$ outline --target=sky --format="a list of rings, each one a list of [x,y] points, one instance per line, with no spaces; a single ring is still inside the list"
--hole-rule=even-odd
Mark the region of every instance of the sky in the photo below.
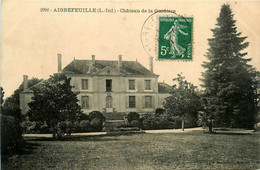
[[[95,55],[97,60],[118,60],[118,55],[122,55],[123,60],[133,61],[137,60],[146,67],[149,68],[149,56],[143,47],[140,36],[142,26],[151,13],[121,13],[120,9],[136,9],[140,10],[144,9],[148,10],[161,9],[175,10],[177,14],[185,16],[191,16],[194,18],[193,29],[193,61],[189,62],[165,61],[154,60],[154,73],[159,74],[159,81],[164,81],[170,85],[173,84],[172,80],[181,71],[187,80],[198,86],[200,85],[201,72],[204,71],[201,65],[206,59],[204,55],[208,49],[207,39],[212,37],[211,29],[215,27],[216,21],[220,11],[221,6],[226,1],[154,1],[150,2],[128,1],[99,2],[89,1],[80,1],[76,2],[64,1],[18,1],[2,0],[1,27],[2,34],[1,39],[1,66],[0,83],[5,92],[5,98],[11,95],[19,86],[23,80],[23,75],[45,79],[57,71],[57,53],[62,54],[62,66],[64,67],[74,59],[91,59],[91,55]],[[235,14],[234,18],[237,22],[238,32],[242,32],[242,36],[248,36],[247,40],[250,44],[246,50],[248,53],[248,58],[252,58],[251,64],[260,71],[260,9],[260,1],[232,1],[228,3]],[[87,12],[83,13],[69,12],[71,13],[57,12],[52,11],[59,8],[89,8],[114,9],[120,11],[115,13],[93,13]],[[48,8],[53,12],[40,12],[40,8]]]

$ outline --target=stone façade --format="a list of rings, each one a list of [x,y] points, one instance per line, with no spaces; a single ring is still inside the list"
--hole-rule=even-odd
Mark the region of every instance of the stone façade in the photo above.
[[[94,55],[92,55],[92,59],[88,60],[73,60],[72,62],[62,69],[61,64],[61,55],[58,53],[58,73],[64,73],[66,76],[71,78],[71,84],[73,87],[73,91],[78,93],[79,104],[82,108],[82,111],[87,114],[95,110],[105,113],[119,112],[126,113],[132,112],[145,113],[154,113],[156,108],[162,108],[163,106],[164,99],[169,96],[171,87],[164,83],[159,83],[158,80],[159,75],[153,74],[153,58],[150,56],[149,63],[150,68],[149,70],[136,61],[123,61],[120,54],[117,61],[105,60],[96,60]],[[29,110],[28,103],[30,102],[34,92],[29,88],[20,93],[20,109],[24,115]],[[24,76],[25,89],[29,77]]]

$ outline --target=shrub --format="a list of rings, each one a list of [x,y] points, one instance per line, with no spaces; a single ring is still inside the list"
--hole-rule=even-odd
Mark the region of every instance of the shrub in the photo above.
[[[139,122],[140,116],[137,112],[130,112],[127,116],[128,122],[132,122],[134,120],[138,120]]]
[[[17,151],[16,152],[20,150],[23,143],[24,142],[22,136],[22,128],[21,128],[19,123],[13,116],[1,115],[1,152],[4,153],[9,153],[13,151]]]
[[[123,124],[115,127],[118,128],[122,128],[135,127],[134,125],[129,125]]]
[[[151,124],[152,118],[148,116],[144,117],[144,118],[142,122],[142,126],[143,125],[142,129],[149,130],[147,129],[151,129],[150,124]]]
[[[51,133],[52,132],[51,129],[51,127],[50,129],[46,123],[44,123],[37,121],[36,124],[35,128],[33,129],[34,131],[34,133]]]
[[[39,121],[33,121],[25,120],[27,121],[23,121],[21,124],[21,126],[23,133],[41,133],[43,134],[50,133],[52,132],[50,128],[49,128],[47,124]]]
[[[114,112],[112,113],[103,113],[104,117],[105,115],[106,120],[123,120],[125,116],[126,118],[127,114],[123,112]]]
[[[81,130],[79,131],[83,132],[87,132],[91,131],[91,126],[90,121],[86,120],[81,120],[83,121],[80,121],[79,125]]]
[[[175,121],[172,117],[169,117],[161,115],[162,116],[154,117],[148,116],[144,117],[143,121],[142,122],[142,128],[147,130],[149,129],[153,130],[154,129],[168,129],[179,128],[181,127],[181,121],[180,123]],[[179,126],[180,124],[180,127]]]
[[[36,122],[34,120],[33,122],[28,120],[23,122],[22,121],[21,126],[23,133],[33,133],[36,126]]]
[[[133,122],[132,120],[130,124],[135,127],[142,128],[142,123],[138,120],[133,120]]]
[[[90,120],[91,127],[93,131],[101,131],[103,128],[103,122],[105,121],[105,117],[104,116],[101,112],[97,111],[92,111],[91,113],[90,111],[89,117],[91,121]]]
[[[90,123],[93,131],[101,131],[103,128],[103,123],[102,119],[97,118],[93,118],[95,119],[92,119]]]
[[[63,121],[58,124],[58,128],[60,131],[60,133],[67,133],[65,134],[70,136],[71,134],[71,132],[74,128],[74,123],[68,120],[64,121]]]
[[[79,119],[78,117],[79,122],[83,120],[90,120],[90,119],[89,115],[87,115],[83,113],[81,115],[80,113]]]
[[[161,108],[157,108],[156,111],[155,115],[156,117],[161,115],[164,114],[165,110],[166,109]]]
[[[65,121],[60,122],[58,125],[58,127],[64,134],[66,131],[67,126]]]
[[[102,120],[103,122],[105,119],[105,118],[103,114],[101,112],[97,111],[92,111],[91,113],[90,111],[89,117],[90,121],[94,119],[94,118],[98,118]]]
[[[73,127],[73,122],[69,121],[66,121],[66,127],[72,129]]]
[[[77,122],[73,122],[72,129],[72,131],[77,132],[81,132],[80,123],[81,122],[75,121]]]

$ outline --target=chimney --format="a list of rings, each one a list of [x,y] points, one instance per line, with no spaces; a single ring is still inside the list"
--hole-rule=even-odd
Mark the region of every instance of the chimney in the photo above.
[[[25,91],[28,87],[28,76],[27,75],[23,75],[23,88]]]
[[[58,54],[58,73],[61,73],[62,69],[62,66],[61,62],[62,56],[61,54]]]
[[[92,66],[96,65],[95,64],[95,55],[92,55]]]
[[[153,73],[153,57],[149,57],[149,67],[151,72]]]
[[[122,55],[119,55],[118,58],[118,68],[119,70],[122,66]]]

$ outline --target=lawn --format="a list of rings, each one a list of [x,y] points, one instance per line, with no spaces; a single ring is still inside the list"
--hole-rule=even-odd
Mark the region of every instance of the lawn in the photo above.
[[[203,169],[207,168],[216,169],[225,169],[229,168],[234,169],[253,169],[260,168],[259,133],[247,135],[204,134],[202,131],[173,134],[140,134],[116,136],[100,136],[74,137],[65,141],[54,141],[45,138],[39,139],[25,138],[28,142],[28,148],[26,153],[12,156],[2,167],[4,169],[68,169],[144,169],[178,169],[176,168],[186,169],[190,168],[195,169]]]

